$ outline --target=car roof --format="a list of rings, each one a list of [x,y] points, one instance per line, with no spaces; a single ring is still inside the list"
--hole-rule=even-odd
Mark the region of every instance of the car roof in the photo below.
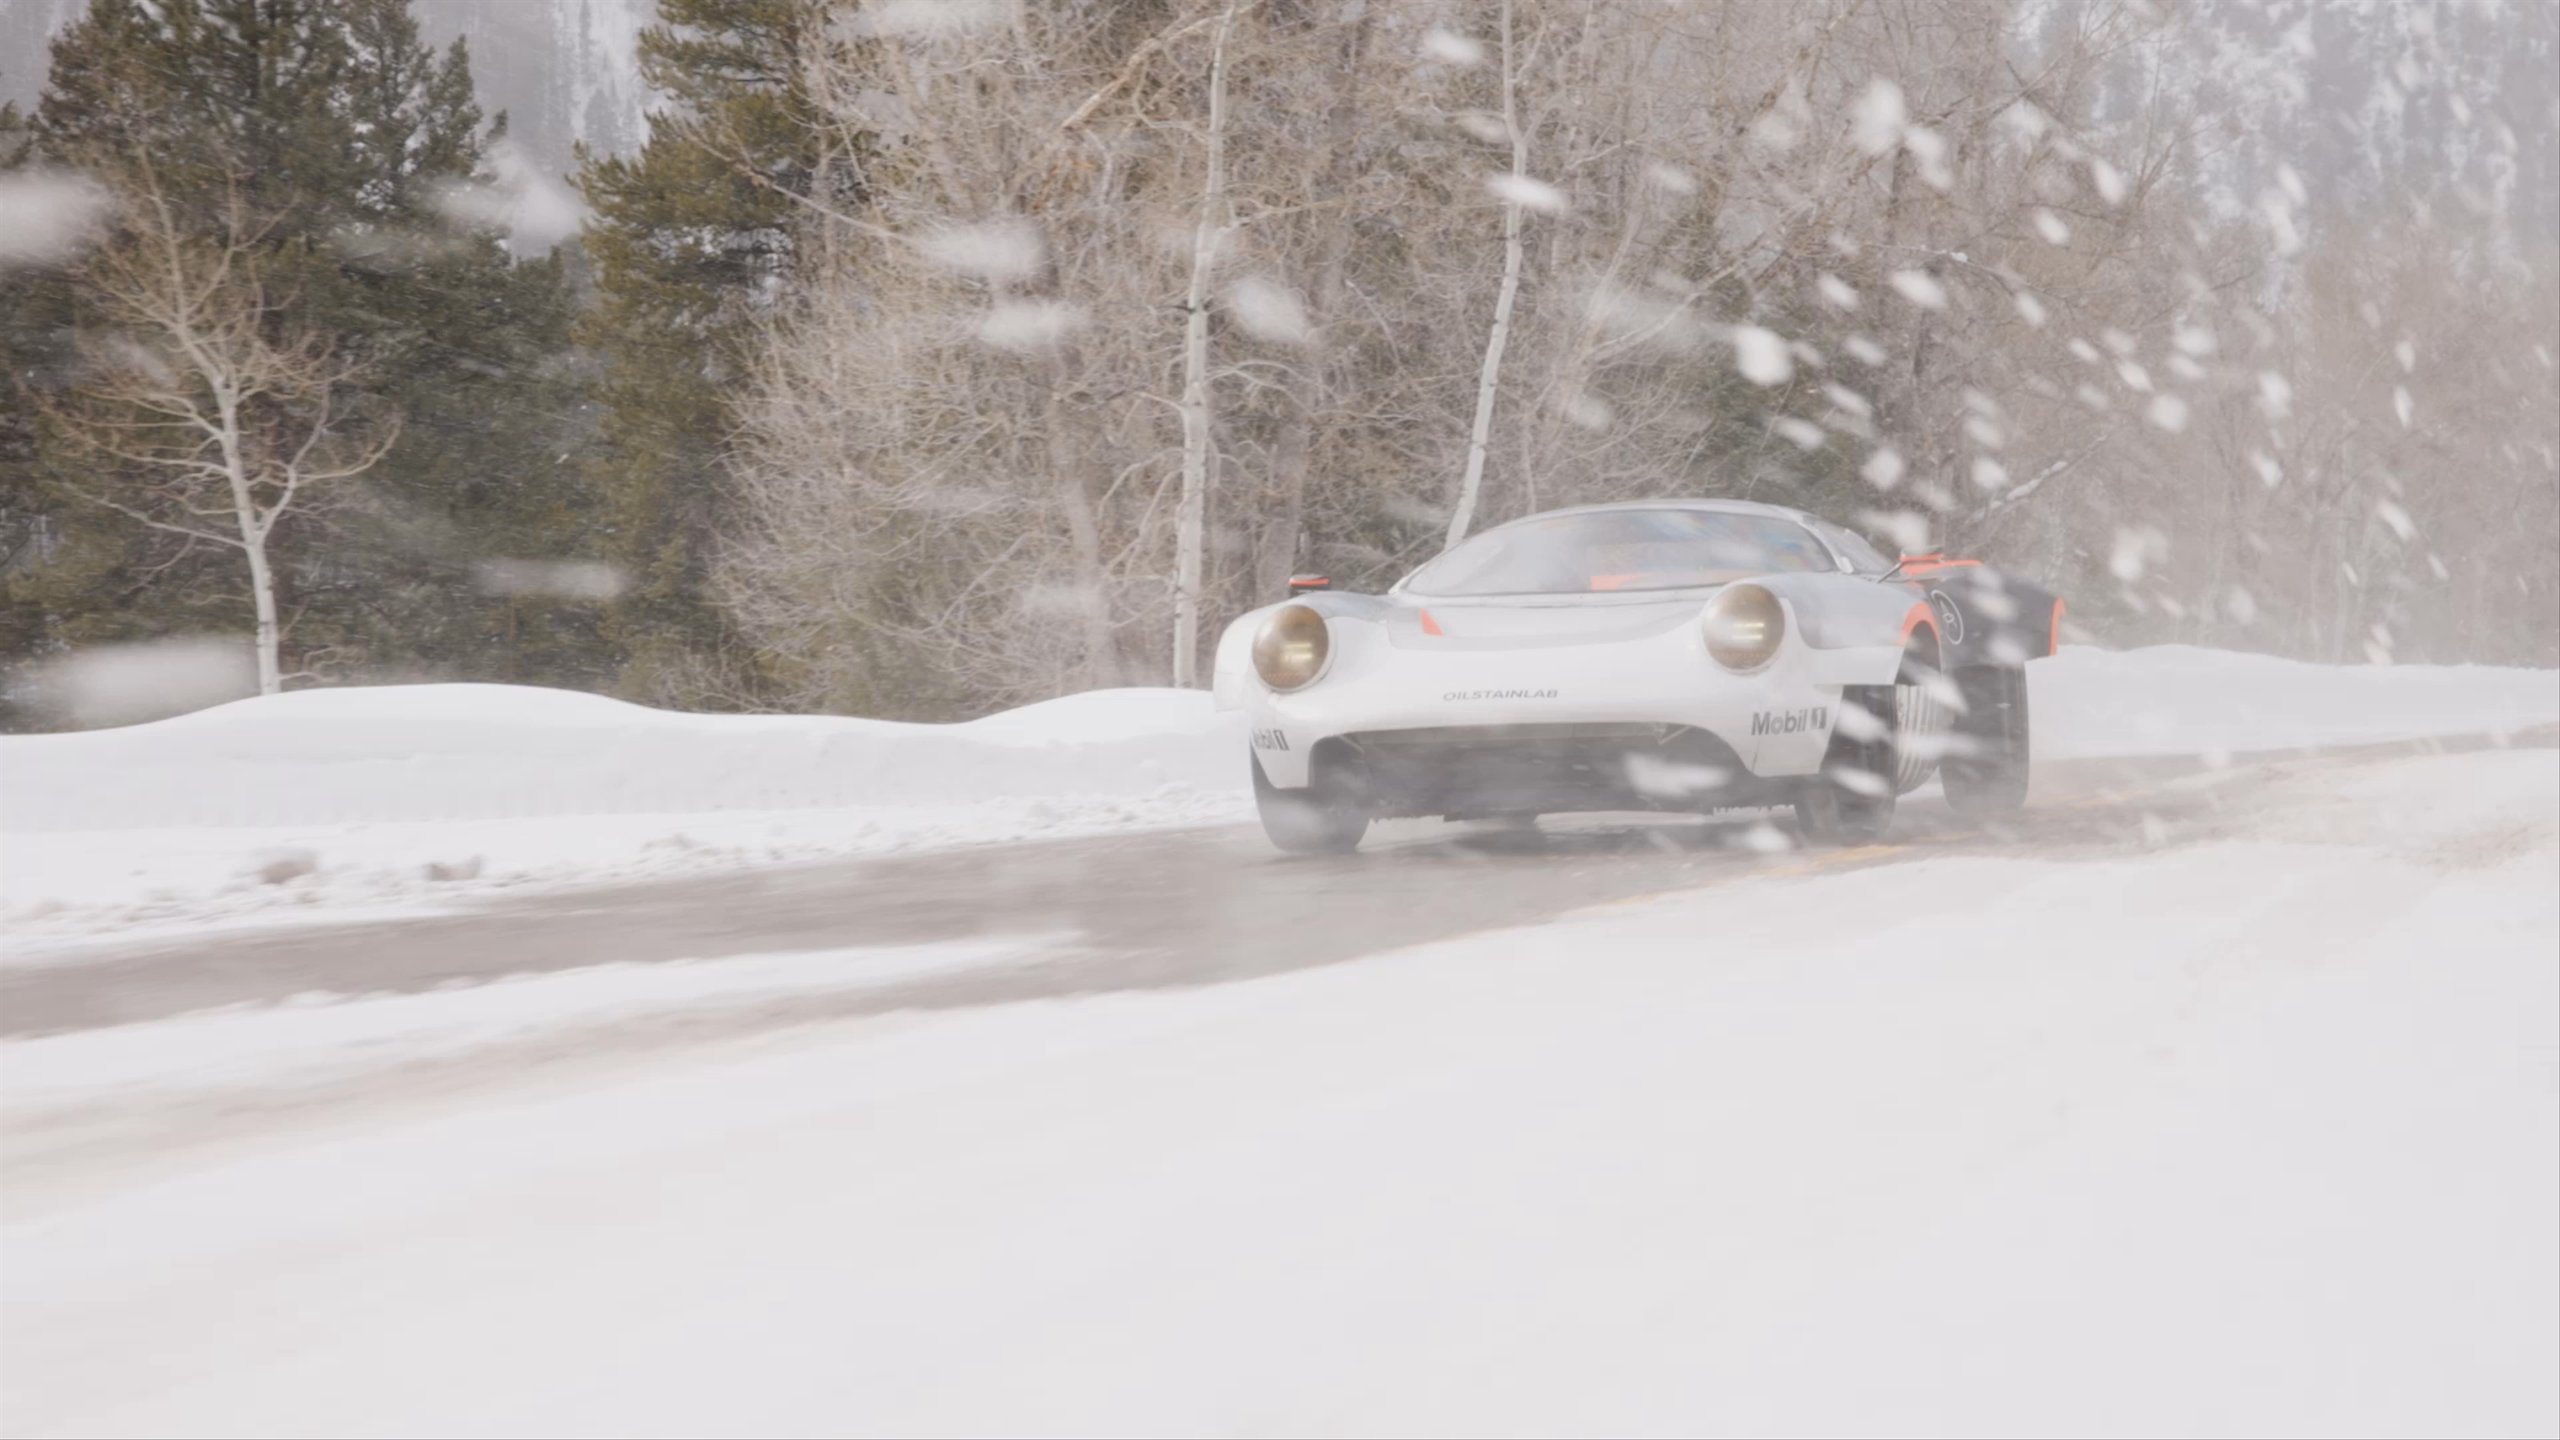
[[[1534,521],[1574,515],[1630,511],[1674,509],[1762,515],[1802,522],[1816,519],[1808,512],[1794,508],[1745,500],[1697,498],[1663,498],[1659,499],[1613,502],[1558,508],[1520,517],[1489,528],[1495,530]]]
[[[1610,502],[1558,508],[1516,518],[1474,533],[1470,540],[1532,522],[1582,515],[1654,510],[1685,510],[1762,516],[1783,519],[1810,528],[1819,518],[1804,510],[1746,500],[1678,497],[1658,499]],[[1384,594],[1409,600],[1404,587],[1431,562],[1427,561],[1394,582]],[[1832,541],[1817,532],[1812,532],[1816,540],[1827,549],[1834,549]]]

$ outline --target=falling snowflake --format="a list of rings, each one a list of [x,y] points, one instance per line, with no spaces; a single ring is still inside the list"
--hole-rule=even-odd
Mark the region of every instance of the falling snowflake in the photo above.
[[[1907,117],[1903,93],[1900,87],[1888,78],[1875,77],[1857,102],[1853,117],[1853,140],[1860,149],[1872,156],[1882,156],[1901,142]]]
[[[1428,59],[1444,64],[1462,67],[1474,67],[1484,62],[1486,52],[1482,42],[1435,25],[1424,34],[1421,50]]]
[[[1080,307],[1058,301],[1017,301],[1000,305],[991,310],[978,327],[978,339],[992,347],[1022,354],[1054,347],[1084,323],[1086,316]]]
[[[1486,187],[1493,195],[1507,203],[1544,214],[1564,214],[1571,208],[1563,191],[1552,184],[1523,175],[1505,173],[1487,177]]]
[[[1783,830],[1766,820],[1761,820],[1734,833],[1731,840],[1732,847],[1760,854],[1780,854],[1795,849],[1795,841]]]
[[[1884,511],[1870,510],[1859,513],[1857,518],[1863,527],[1892,541],[1901,553],[1911,555],[1925,554],[1930,550],[1930,526],[1926,516],[1907,510]]]
[[[1256,338],[1276,343],[1303,345],[1312,339],[1313,329],[1299,296],[1287,287],[1263,277],[1249,276],[1237,281],[1228,291],[1228,308],[1240,327]]]
[[[2147,527],[2137,528],[2119,527],[2114,534],[2108,565],[2110,572],[2120,581],[2130,584],[2140,579],[2154,559],[2166,557],[2166,539],[2158,531]]]
[[[1912,158],[1922,182],[1939,191],[1951,189],[1953,176],[1947,162],[1948,148],[1944,138],[1929,128],[1915,124],[1906,126],[1903,135],[1905,149]]]
[[[2101,199],[2111,206],[2120,204],[2128,194],[2127,182],[2120,171],[2104,159],[2092,157],[2089,163],[2091,180]]]
[[[1008,0],[878,0],[855,16],[856,31],[879,36],[903,35],[924,38],[956,34],[997,25],[1008,19],[1013,8]]]
[[[1947,303],[1947,295],[1942,285],[1927,272],[1916,270],[1897,270],[1888,276],[1888,283],[1910,303],[1929,310],[1943,310]]]
[[[1018,282],[1036,278],[1046,261],[1045,245],[1039,230],[1026,222],[1007,220],[974,225],[948,226],[926,233],[916,244],[922,256],[945,270],[993,282]]]
[[[2259,402],[2262,412],[2271,420],[2281,420],[2290,415],[2293,390],[2288,379],[2279,372],[2268,370],[2258,374]]]
[[[1862,419],[1872,418],[1872,404],[1862,394],[1836,383],[1826,383],[1823,387],[1824,397],[1839,410]]]
[[[1586,392],[1576,394],[1566,405],[1565,412],[1568,420],[1581,428],[1595,432],[1607,430],[1615,422],[1615,410],[1606,400]]]
[[[1827,438],[1821,427],[1798,417],[1784,416],[1771,420],[1770,427],[1773,432],[1801,449],[1809,452],[1823,447]]]
[[[77,173],[31,170],[0,176],[0,273],[16,265],[49,263],[70,255],[95,229],[112,207],[105,189]]]
[[[1647,163],[1643,173],[1647,182],[1666,193],[1683,196],[1695,194],[1699,187],[1695,175],[1683,168],[1661,161]]]
[[[1758,326],[1742,325],[1733,329],[1733,342],[1737,367],[1745,378],[1758,385],[1769,387],[1785,384],[1794,376],[1794,361],[1782,339],[1774,333]]]

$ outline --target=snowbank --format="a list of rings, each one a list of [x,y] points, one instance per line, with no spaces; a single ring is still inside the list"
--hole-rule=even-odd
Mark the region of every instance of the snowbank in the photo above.
[[[118,729],[0,739],[0,766],[8,780],[5,827],[12,831],[299,825],[955,803],[1068,795],[1143,795],[1169,784],[1233,788],[1242,746],[1201,693],[1164,689],[1099,691],[1051,701],[966,724],[928,725],[827,717],[701,715],[654,710],[586,693],[492,685],[422,685],[300,691],[223,705],[170,720]]]
[[[0,737],[0,916],[19,943],[147,924],[416,906],[512,886],[615,880],[937,845],[1073,835],[1146,826],[1243,822],[1250,815],[1239,721],[1200,692],[1135,688],[1080,694],[953,726],[836,718],[682,715],[572,692],[484,684],[310,690],[233,703],[153,724],[64,735]],[[2502,734],[2560,722],[2560,672],[2464,667],[2330,667],[2178,646],[2119,653],[2074,646],[2031,667],[2039,758],[2238,752],[2449,734]]]
[[[2077,645],[2029,666],[2036,758],[2230,754],[2452,735],[2507,736],[2560,722],[2560,671],[2477,666],[2333,666],[2188,646],[2160,646],[2119,653]]]
[[[0,914],[19,941],[165,921],[191,925],[235,915],[267,921],[315,908],[410,907],[513,885],[634,878],[861,853],[1245,819],[1240,726],[1200,692],[1127,688],[1070,696],[958,725],[926,725],[828,717],[695,715],[653,710],[593,695],[522,686],[429,685],[304,691],[233,703],[149,725],[60,735],[0,737]]]

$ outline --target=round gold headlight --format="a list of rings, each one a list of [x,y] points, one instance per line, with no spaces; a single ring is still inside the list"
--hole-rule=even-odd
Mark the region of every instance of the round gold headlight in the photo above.
[[[1776,653],[1785,633],[1785,615],[1777,597],[1762,587],[1750,584],[1731,584],[1709,601],[1701,617],[1705,644],[1712,658],[1727,669],[1747,672],[1765,666]]]
[[[1277,609],[1263,623],[1252,645],[1254,667],[1263,681],[1274,690],[1291,691],[1310,683],[1323,671],[1329,654],[1329,633],[1323,616],[1309,606],[1292,604]]]

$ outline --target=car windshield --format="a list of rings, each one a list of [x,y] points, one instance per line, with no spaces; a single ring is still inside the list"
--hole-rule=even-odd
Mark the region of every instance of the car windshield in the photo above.
[[[1895,568],[1895,562],[1889,559],[1862,536],[1829,522],[1813,520],[1811,526],[1837,553],[1850,562],[1856,573],[1874,576],[1890,573]]]
[[[1816,537],[1800,524],[1775,516],[1708,510],[1666,508],[1588,512],[1528,520],[1481,534],[1423,566],[1405,582],[1409,594],[1448,597],[1668,590],[1714,585],[1770,572],[1835,570],[1837,563]]]

